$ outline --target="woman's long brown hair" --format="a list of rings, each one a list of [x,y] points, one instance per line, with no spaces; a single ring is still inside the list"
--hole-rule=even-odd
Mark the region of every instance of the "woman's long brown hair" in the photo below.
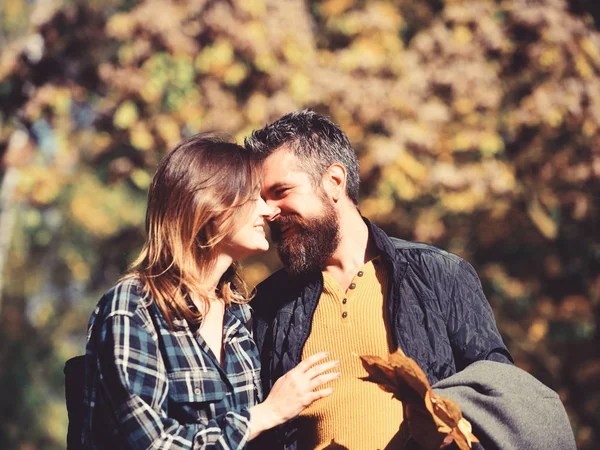
[[[149,189],[146,222],[147,239],[141,252],[125,277],[136,277],[141,283],[150,301],[155,301],[171,326],[173,319],[185,319],[191,324],[197,324],[208,309],[210,297],[215,294],[206,291],[205,282],[207,276],[214,268],[217,244],[236,231],[238,225],[246,219],[245,205],[250,205],[259,192],[259,175],[249,153],[240,146],[226,141],[224,136],[213,133],[201,133],[185,139],[166,155],[157,168]],[[234,264],[221,278],[217,287],[217,294],[228,304],[245,302],[247,292]],[[201,302],[202,308],[192,307],[190,295]]]

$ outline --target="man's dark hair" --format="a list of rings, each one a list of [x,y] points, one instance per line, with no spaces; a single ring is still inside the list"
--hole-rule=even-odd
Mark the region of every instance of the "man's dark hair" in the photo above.
[[[309,175],[313,184],[317,186],[326,170],[331,164],[339,163],[346,168],[346,194],[358,206],[359,176],[358,161],[355,151],[351,146],[345,133],[333,122],[328,117],[320,115],[308,109],[302,111],[289,113],[273,123],[253,132],[244,142],[246,149],[263,160],[284,145],[290,147],[300,162],[301,166]]]

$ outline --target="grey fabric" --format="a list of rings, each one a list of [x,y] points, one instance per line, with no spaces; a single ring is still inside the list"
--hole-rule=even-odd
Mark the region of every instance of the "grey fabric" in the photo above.
[[[488,361],[479,361],[470,365],[463,370],[433,385],[434,393],[453,400],[461,407],[463,414],[473,425],[474,433],[481,441],[481,446],[473,447],[488,450],[566,450],[576,449],[573,433],[566,413],[558,394],[524,371],[512,365]]]

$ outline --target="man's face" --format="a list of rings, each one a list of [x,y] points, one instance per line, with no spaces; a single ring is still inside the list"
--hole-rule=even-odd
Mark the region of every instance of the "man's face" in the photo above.
[[[270,220],[271,235],[277,245],[279,256],[289,272],[294,275],[323,270],[327,260],[335,251],[339,243],[339,227],[337,214],[332,200],[328,197],[321,184],[313,186],[310,176],[301,168],[297,158],[291,149],[282,147],[267,158],[263,165],[263,188],[261,194],[267,204],[276,211]]]

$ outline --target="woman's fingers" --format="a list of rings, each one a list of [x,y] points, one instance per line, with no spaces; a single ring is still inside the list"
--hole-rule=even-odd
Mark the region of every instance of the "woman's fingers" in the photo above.
[[[314,401],[321,399],[330,395],[334,392],[334,388],[325,388],[327,389],[323,389],[315,391],[310,394],[310,401],[311,405]]]
[[[311,392],[320,386],[336,379],[340,377],[340,372],[333,372],[329,373],[326,373],[313,378],[309,384],[308,388]]]
[[[310,380],[321,374],[339,365],[339,360],[334,360],[323,363],[317,365],[312,367],[306,371],[306,374]]]
[[[296,367],[297,371],[305,372],[310,369],[313,365],[329,356],[329,352],[323,352],[317,353],[308,357],[300,362]]]

